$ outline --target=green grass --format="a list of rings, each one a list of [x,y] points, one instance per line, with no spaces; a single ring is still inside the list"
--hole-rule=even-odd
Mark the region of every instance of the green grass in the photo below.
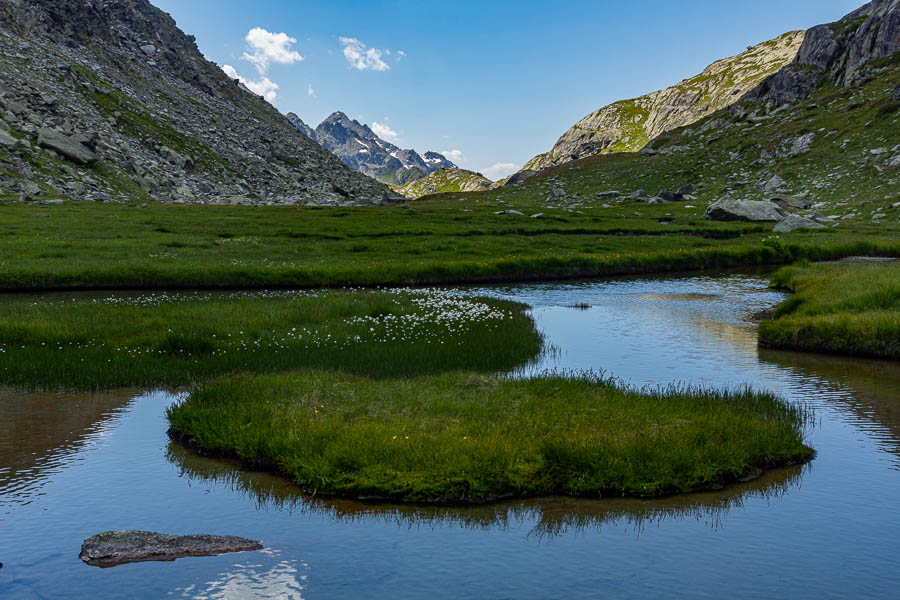
[[[520,185],[482,192],[441,194],[397,206],[355,208],[239,207],[157,204],[134,188],[130,204],[76,203],[48,207],[0,202],[0,291],[21,290],[365,286],[542,280],[787,264],[799,259],[824,260],[855,254],[900,255],[900,179],[887,163],[892,153],[873,158],[869,149],[900,145],[900,115],[889,98],[900,72],[900,59],[896,56],[883,60],[882,71],[853,88],[821,87],[808,102],[766,116],[764,107],[747,103],[745,108],[770,118],[760,124],[718,113],[692,126],[669,132],[655,142],[655,149],[690,148],[666,155],[616,154],[600,156],[550,169]],[[770,224],[714,223],[702,218],[706,206],[727,192],[752,200],[767,197],[757,184],[774,174],[784,177],[793,193],[807,189],[818,213],[839,218],[833,228],[772,236]],[[696,199],[677,204],[650,205],[598,196],[601,191],[674,190],[690,182],[696,186]],[[774,156],[785,143],[805,133],[817,134],[810,153],[759,165],[763,149]],[[96,173],[116,180],[119,192],[129,194],[125,173]],[[545,202],[554,187],[565,190],[565,201]],[[504,209],[520,210],[526,217],[493,214]],[[808,103],[817,103],[819,110],[807,111]]]
[[[279,471],[316,495],[433,503],[479,503],[503,498],[553,495],[649,497],[721,486],[764,468],[805,461],[813,454],[802,442],[807,412],[767,394],[744,391],[719,392],[677,389],[652,392],[627,390],[595,377],[568,378],[549,376],[526,380],[504,380],[460,371],[417,379],[370,379],[325,370],[270,376],[237,375],[206,383],[168,411],[172,435],[209,454],[237,457],[246,464]]]
[[[515,209],[546,214],[538,219],[494,215],[500,208],[488,193],[435,198],[400,207],[326,209],[148,204],[144,207],[94,203],[39,206],[18,204],[0,205],[0,290],[135,289],[366,286],[558,279],[789,263],[800,258],[819,260],[855,254],[900,255],[899,231],[888,224],[791,233],[775,240],[765,225],[708,222],[685,205],[640,205],[605,208],[594,203],[569,211],[529,208],[525,190],[505,194]]]
[[[789,290],[795,293],[774,311],[774,320],[760,323],[759,342],[763,347],[843,354],[892,359],[900,359],[900,263],[882,264],[852,264],[804,265],[784,268],[775,274],[772,281],[774,287]]]
[[[543,341],[522,305],[498,300],[465,298],[438,292],[329,292],[313,296],[289,292],[263,292],[259,293],[161,294],[70,299],[63,295],[40,299],[15,296],[0,298],[0,384],[26,389],[88,390],[121,387],[186,385],[234,371],[266,372],[305,368],[334,368],[374,377],[407,376],[459,369],[489,372],[506,371],[521,365],[540,354]]]

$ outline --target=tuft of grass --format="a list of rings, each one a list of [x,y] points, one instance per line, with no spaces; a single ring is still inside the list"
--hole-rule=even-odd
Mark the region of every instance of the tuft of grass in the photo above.
[[[632,390],[588,374],[577,378],[546,376],[524,380],[501,379],[460,371],[414,379],[373,379],[332,371],[310,371],[268,376],[233,375],[204,384],[167,412],[171,435],[208,454],[235,457],[254,467],[271,469],[290,477],[309,492],[320,495],[422,503],[480,503],[505,498],[554,495],[650,497],[722,486],[767,468],[809,460],[814,452],[802,442],[809,413],[774,396],[747,390],[717,391],[692,389]]]
[[[314,295],[293,292],[153,294],[72,299],[7,297],[0,300],[0,384],[27,389],[95,390],[122,387],[186,385],[234,371],[273,372],[304,368],[333,368],[373,377],[409,376],[458,369],[492,372],[511,370],[538,356],[544,343],[523,305],[491,299],[478,299],[438,292],[399,291],[395,292],[331,292]]]
[[[772,277],[772,286],[795,292],[774,311],[774,320],[761,323],[759,330],[759,344],[764,347],[864,356],[877,358],[900,359],[900,263],[878,264],[809,264],[784,268]]]

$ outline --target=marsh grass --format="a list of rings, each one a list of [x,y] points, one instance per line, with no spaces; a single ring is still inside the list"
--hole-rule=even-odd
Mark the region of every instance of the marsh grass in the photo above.
[[[805,461],[813,455],[802,439],[809,413],[772,395],[745,390],[717,391],[673,388],[653,391],[631,390],[590,374],[572,378],[549,375],[526,380],[502,379],[469,372],[455,372],[414,379],[374,379],[333,371],[311,371],[269,376],[234,375],[204,384],[167,412],[172,435],[209,454],[236,457],[247,464],[278,471],[302,485],[308,492],[328,496],[430,503],[480,503],[502,498],[556,495],[650,497],[720,486],[765,468]]]
[[[8,297],[0,301],[0,383],[26,389],[93,390],[119,387],[188,385],[210,377],[236,371],[265,372],[314,367],[333,368],[374,377],[405,376],[455,369],[495,372],[519,367],[540,353],[543,341],[523,305],[494,299],[480,299],[436,291],[397,290],[392,292],[338,291],[315,294],[296,292],[268,292],[117,295],[92,298],[50,297],[35,301],[30,297]]]
[[[759,330],[759,344],[764,347],[844,354],[893,359],[900,359],[900,263],[868,264],[803,264],[781,269],[772,278],[772,286],[792,291],[793,295],[775,309],[774,320],[761,323]]]

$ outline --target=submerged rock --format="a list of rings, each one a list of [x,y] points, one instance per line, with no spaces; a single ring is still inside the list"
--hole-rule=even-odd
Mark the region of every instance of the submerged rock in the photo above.
[[[704,216],[707,220],[726,221],[780,221],[786,213],[773,202],[735,199],[729,196],[725,196],[709,206]]]
[[[198,534],[180,536],[144,531],[115,531],[101,533],[86,539],[81,548],[80,558],[87,564],[97,566],[112,566],[132,562],[162,560],[170,560],[190,556],[210,556],[227,553],[257,550],[264,548],[259,541],[233,536],[225,536]]]

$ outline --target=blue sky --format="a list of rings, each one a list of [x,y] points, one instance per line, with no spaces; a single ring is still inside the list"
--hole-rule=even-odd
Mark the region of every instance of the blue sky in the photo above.
[[[175,18],[181,29],[196,36],[201,51],[220,66],[229,65],[249,82],[269,81],[278,86],[272,101],[282,112],[294,111],[313,127],[337,109],[371,126],[402,148],[457,152],[450,157],[462,167],[480,171],[496,180],[548,149],[566,129],[590,112],[612,102],[661,89],[700,72],[708,64],[788,31],[834,21],[862,4],[862,0],[611,0],[540,2],[353,0],[150,0]]]

